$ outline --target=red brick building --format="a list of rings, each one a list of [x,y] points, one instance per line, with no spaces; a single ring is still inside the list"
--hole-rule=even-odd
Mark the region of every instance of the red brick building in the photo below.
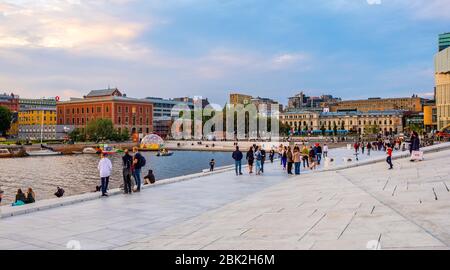
[[[0,94],[0,106],[2,106],[6,107],[12,112],[18,112],[19,110],[19,96],[12,94],[9,95],[5,93],[4,94]]]
[[[82,98],[73,98],[68,101],[57,102],[57,121],[59,125],[71,125],[84,131],[89,121],[96,119],[111,119],[115,128],[121,131],[127,128],[130,133],[148,134],[153,132],[153,117],[152,115],[153,107],[152,103],[143,99],[138,99],[126,97],[117,89],[107,89],[103,90],[94,90]]]

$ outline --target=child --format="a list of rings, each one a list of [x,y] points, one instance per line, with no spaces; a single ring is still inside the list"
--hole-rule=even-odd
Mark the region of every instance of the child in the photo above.
[[[212,159],[209,164],[210,166],[210,170],[211,172],[214,171],[215,161],[216,160]]]
[[[390,144],[387,145],[387,151],[386,149],[387,156],[386,161],[390,166],[389,170],[392,170],[393,169],[392,158],[392,154],[393,150]]]

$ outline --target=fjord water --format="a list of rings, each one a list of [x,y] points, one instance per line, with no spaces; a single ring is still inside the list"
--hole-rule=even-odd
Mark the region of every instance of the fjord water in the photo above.
[[[28,187],[32,187],[36,194],[37,200],[52,198],[57,186],[63,187],[66,192],[64,196],[80,194],[94,191],[96,186],[100,184],[99,174],[97,168],[99,157],[96,155],[75,155],[71,156],[61,156],[33,157],[9,159],[0,159],[0,186],[5,192],[2,204],[10,203],[13,199],[18,188],[21,188],[25,192]],[[142,178],[146,175],[149,169],[152,169],[157,181],[165,179],[194,173],[198,173],[205,169],[209,168],[209,161],[214,158],[216,162],[216,167],[234,164],[230,153],[222,152],[176,151],[172,156],[162,157],[156,157],[155,152],[142,152],[147,161],[145,167],[142,171]],[[110,188],[117,188],[123,183],[122,170],[121,153],[109,156],[113,164],[113,172],[110,181]]]

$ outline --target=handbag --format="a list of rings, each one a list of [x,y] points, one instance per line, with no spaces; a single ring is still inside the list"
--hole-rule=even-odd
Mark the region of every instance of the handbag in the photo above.
[[[417,160],[422,161],[423,159],[423,151],[412,151],[411,158],[411,160],[415,161]]]

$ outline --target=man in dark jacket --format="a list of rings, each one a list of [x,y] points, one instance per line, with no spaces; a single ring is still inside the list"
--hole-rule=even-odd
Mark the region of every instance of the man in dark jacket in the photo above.
[[[132,170],[133,158],[129,153],[128,149],[125,149],[124,153],[125,153],[123,157],[122,156],[123,169],[123,173],[124,193],[126,194],[131,194],[132,192],[132,187],[131,180]]]
[[[242,175],[242,169],[241,171],[242,165],[242,161],[243,155],[241,151],[240,151],[238,146],[236,146],[236,150],[232,153],[232,157],[235,161],[235,167],[236,175]]]
[[[261,161],[261,173],[264,173],[264,163],[266,159],[266,152],[263,147],[262,149],[261,147],[261,158],[262,156]]]

